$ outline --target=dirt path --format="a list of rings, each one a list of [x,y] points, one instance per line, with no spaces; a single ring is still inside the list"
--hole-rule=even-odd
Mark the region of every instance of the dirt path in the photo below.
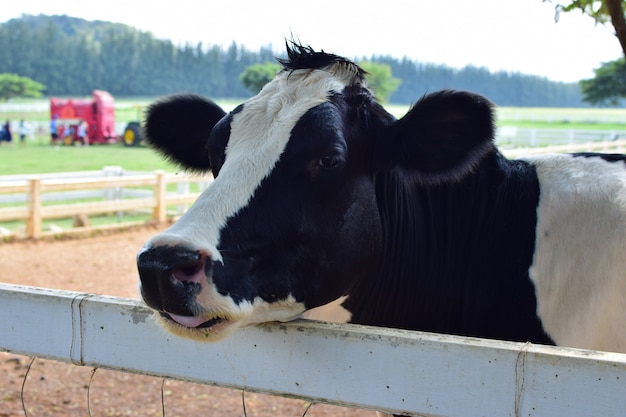
[[[23,399],[29,417],[61,416],[66,417],[104,416],[108,417],[127,416],[163,416],[163,406],[167,417],[188,416],[243,416],[242,397],[241,391],[206,386],[100,369],[95,370],[42,359],[35,359],[26,378]],[[51,241],[25,241],[10,243],[0,243],[0,282],[138,298],[135,258],[137,251],[145,240],[159,230],[155,226],[89,238]],[[24,417],[21,389],[30,362],[29,358],[7,353],[0,353],[0,417]],[[304,401],[250,393],[245,395],[247,416],[301,416],[307,405]],[[310,417],[342,416],[347,417],[360,416],[373,417],[376,413],[316,404],[305,414]]]

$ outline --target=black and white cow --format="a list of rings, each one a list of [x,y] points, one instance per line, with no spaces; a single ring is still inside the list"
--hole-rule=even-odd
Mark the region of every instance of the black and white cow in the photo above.
[[[153,147],[186,168],[212,172],[216,179],[179,221],[149,240],[137,255],[142,297],[159,314],[161,323],[174,333],[204,341],[221,339],[241,326],[273,320],[288,321],[313,308],[341,298],[351,322],[462,335],[626,352],[626,156],[599,154],[551,155],[508,161],[494,146],[493,106],[486,98],[466,92],[444,91],[424,96],[398,121],[376,102],[364,81],[364,71],[349,60],[295,44],[288,46],[288,59],[280,61],[284,68],[259,94],[227,114],[209,100],[190,94],[166,97],[149,106],[144,131]]]

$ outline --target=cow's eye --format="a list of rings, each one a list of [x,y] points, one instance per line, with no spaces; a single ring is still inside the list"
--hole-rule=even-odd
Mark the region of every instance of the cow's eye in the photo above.
[[[342,160],[342,158],[338,155],[328,155],[319,159],[318,163],[318,167],[324,169],[332,169],[337,167],[341,164]]]

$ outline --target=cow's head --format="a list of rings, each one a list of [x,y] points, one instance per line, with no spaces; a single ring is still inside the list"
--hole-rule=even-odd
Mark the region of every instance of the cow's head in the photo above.
[[[137,255],[142,295],[147,305],[159,312],[163,326],[176,333],[201,340],[218,340],[244,324],[293,319],[306,310],[351,294],[362,278],[376,274],[383,235],[376,192],[376,179],[388,170],[407,171],[425,185],[455,180],[469,172],[492,147],[493,126],[491,105],[486,99],[469,93],[443,92],[422,98],[402,119],[396,120],[377,103],[365,83],[364,73],[356,64],[339,56],[315,52],[306,46],[288,46],[289,59],[280,61],[284,69],[257,95],[227,114],[211,101],[192,95],[175,95],[160,100],[149,107],[144,128],[148,141],[166,156],[188,168],[212,172],[216,179],[184,216],[168,229],[148,241]]]

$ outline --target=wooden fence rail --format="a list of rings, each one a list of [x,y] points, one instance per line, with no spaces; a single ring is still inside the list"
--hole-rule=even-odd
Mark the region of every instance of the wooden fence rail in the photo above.
[[[161,222],[166,220],[168,206],[193,203],[200,193],[188,193],[176,194],[166,192],[168,185],[178,183],[208,182],[208,177],[170,174],[158,170],[152,174],[90,178],[51,178],[45,175],[32,177],[26,180],[0,180],[0,195],[23,193],[27,195],[25,205],[0,208],[0,222],[23,220],[26,224],[25,233],[26,237],[38,238],[44,236],[82,231],[81,228],[43,232],[42,227],[43,220],[72,217],[78,215],[89,215],[147,209],[152,209],[152,219]],[[135,192],[140,197],[88,202],[77,202],[52,205],[44,204],[45,196],[55,192],[69,192],[79,190],[105,190],[128,189],[130,187],[151,187],[152,193],[148,196]],[[575,152],[592,151],[616,153],[626,152],[626,139],[608,141],[529,148],[502,149],[506,156],[514,157],[552,152]],[[133,223],[126,222],[110,225],[114,227],[123,227]]]
[[[0,222],[5,221],[24,220],[26,224],[26,237],[38,238],[45,235],[63,233],[63,231],[43,232],[42,227],[43,220],[73,217],[77,215],[89,215],[146,209],[152,209],[152,218],[157,221],[162,222],[166,220],[168,206],[193,203],[197,198],[200,192],[191,192],[179,194],[166,192],[167,186],[171,184],[196,183],[208,183],[207,177],[187,175],[169,174],[162,171],[156,171],[152,174],[110,177],[85,178],[43,179],[37,175],[26,180],[0,181],[0,194],[10,194],[23,193],[27,194],[26,205],[0,208]],[[43,204],[44,193],[73,191],[78,190],[111,190],[122,189],[128,187],[150,187],[152,192],[150,197],[136,198],[120,198],[89,202],[75,202],[64,204],[47,205]],[[125,223],[118,226],[129,225]]]
[[[478,417],[482,416],[541,417],[623,417],[626,409],[626,354],[601,352],[352,325],[334,324],[301,320],[288,323],[272,323],[242,329],[222,342],[204,343],[180,338],[166,333],[153,322],[148,311],[138,300],[20,286],[0,283],[0,351],[52,359],[84,366],[105,368],[303,399],[310,401],[411,415]]]

